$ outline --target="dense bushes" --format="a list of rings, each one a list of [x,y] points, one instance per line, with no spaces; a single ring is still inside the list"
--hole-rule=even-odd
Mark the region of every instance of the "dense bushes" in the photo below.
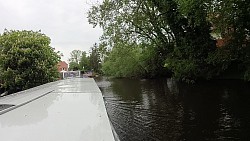
[[[50,47],[50,38],[43,34],[39,32],[29,31],[11,31],[5,30],[3,34],[0,35],[0,68],[1,72],[0,75],[0,79],[2,82],[2,87],[8,90],[16,91],[30,88],[39,85],[56,80],[59,75],[57,69],[57,64],[60,58],[60,56],[55,52],[53,48]]]

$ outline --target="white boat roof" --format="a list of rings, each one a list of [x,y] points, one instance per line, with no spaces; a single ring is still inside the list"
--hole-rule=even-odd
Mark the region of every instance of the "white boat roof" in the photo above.
[[[0,139],[3,141],[114,141],[114,137],[112,132],[110,122],[105,107],[102,95],[94,80],[91,78],[74,78],[50,83],[8,96],[0,98],[0,104],[6,104],[15,105],[0,112]]]

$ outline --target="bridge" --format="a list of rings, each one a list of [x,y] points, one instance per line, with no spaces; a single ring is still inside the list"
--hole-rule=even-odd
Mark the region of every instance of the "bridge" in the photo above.
[[[17,93],[0,98],[0,140],[7,141],[113,141],[118,140],[113,131],[106,110],[101,92],[95,82],[93,78],[73,78],[49,83]]]

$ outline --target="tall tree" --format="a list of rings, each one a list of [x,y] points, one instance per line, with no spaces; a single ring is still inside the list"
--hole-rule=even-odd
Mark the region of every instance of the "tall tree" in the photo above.
[[[57,63],[59,62],[60,58],[57,52],[54,51],[54,48],[50,47],[50,38],[44,34],[40,32],[28,31],[25,30],[21,31],[16,31],[10,30],[12,31],[5,30],[3,34],[0,35],[0,47],[1,45],[0,54],[0,67],[2,72],[0,78],[3,82],[2,87],[8,90],[13,90],[13,91],[26,89],[52,81],[57,80],[59,76],[57,69]]]
[[[80,69],[87,70],[91,70],[90,67],[90,63],[89,56],[87,56],[87,54],[84,50],[82,53],[82,57],[81,57],[80,61],[79,65],[80,63]]]
[[[69,63],[70,61],[69,66],[69,70],[73,70],[73,71],[82,69],[80,67],[80,63],[82,55],[82,51],[78,50],[73,50],[70,54]]]
[[[136,44],[138,45],[143,44],[143,50],[155,50],[155,53],[152,54],[150,59],[144,59],[150,61],[144,63],[151,65],[151,68],[154,68],[153,72],[159,71],[160,72],[163,68],[165,59],[169,48],[166,46],[173,46],[173,34],[165,24],[157,18],[162,18],[150,2],[146,1],[138,0],[129,0],[131,1],[124,0],[120,1],[116,0],[111,0],[109,1],[105,1],[100,5],[94,6],[89,13],[89,22],[93,24],[94,26],[99,25],[103,28],[104,32],[103,36],[101,38],[104,43],[109,47],[113,48],[121,43],[125,43],[127,47],[132,44]]]
[[[207,59],[211,53],[213,53],[216,49],[215,41],[210,34],[211,32],[211,25],[207,18],[205,3],[205,1],[193,0],[189,3],[178,3],[174,0],[165,1],[163,0],[151,0],[153,4],[158,10],[164,18],[162,18],[169,27],[173,33],[175,38],[175,44],[173,51],[169,55],[166,61],[165,65],[173,71],[175,77],[183,80],[187,80],[194,79],[198,77],[206,78],[210,78],[213,74],[211,74],[210,70],[213,66],[208,65]],[[189,5],[193,6],[192,7],[185,9],[183,13],[181,7],[185,7]]]
[[[197,0],[193,0],[193,8],[185,10],[179,5],[187,3],[181,3],[181,0],[134,0],[106,0],[101,5],[93,6],[89,13],[89,22],[93,24],[94,26],[99,25],[103,28],[104,33],[101,39],[113,48],[120,42],[131,44],[133,43],[138,45],[143,44],[142,50],[148,52],[153,51],[152,55],[146,56],[151,58],[146,58],[144,64],[150,64],[156,71],[160,72],[165,70],[165,67],[171,70],[176,78],[183,80],[194,79],[198,77],[208,77],[213,75],[209,73],[209,66],[206,60],[210,53],[214,52],[215,48],[215,42],[210,35],[211,24],[207,20],[205,3]],[[155,70],[149,70],[153,72]]]
[[[90,64],[90,68],[94,71],[100,73],[101,64],[100,55],[97,43],[95,43],[91,49],[89,58]]]
[[[80,70],[81,69],[79,64],[75,62],[70,62],[69,65],[69,70],[74,71]]]
[[[78,50],[74,50],[70,53],[70,57],[69,62],[77,62],[75,63],[79,64],[82,54],[82,51]]]

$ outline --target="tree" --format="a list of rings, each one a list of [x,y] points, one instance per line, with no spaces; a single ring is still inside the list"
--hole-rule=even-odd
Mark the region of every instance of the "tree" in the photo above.
[[[5,89],[14,91],[27,89],[36,86],[49,82],[53,81],[58,79],[59,75],[57,69],[57,64],[60,60],[60,56],[55,52],[53,48],[50,47],[50,38],[44,34],[40,32],[28,31],[24,30],[22,31],[18,31],[10,30],[12,31],[5,30],[3,34],[0,35],[0,44],[1,48],[0,53],[0,67],[2,71],[0,78],[3,82],[2,88],[3,86]]]
[[[209,18],[214,26],[214,32],[220,35],[224,42],[224,44],[213,57],[210,58],[211,63],[221,64],[221,70],[224,70],[230,73],[237,71],[239,74],[238,78],[243,78],[246,80],[250,81],[250,57],[249,59],[250,53],[250,23],[249,19],[250,19],[249,9],[250,5],[250,1],[234,0],[228,0],[230,1],[222,0],[211,0],[209,7],[209,15],[211,15]]]
[[[92,69],[95,73],[96,72],[100,73],[101,65],[100,54],[97,43],[95,43],[91,49],[89,59],[91,71]]]
[[[209,58],[209,55],[214,53],[216,49],[216,43],[210,34],[212,25],[210,23],[207,19],[206,5],[206,1],[193,0],[188,2],[180,0],[183,3],[179,2],[179,3],[174,0],[165,1],[163,0],[151,0],[153,4],[158,10],[164,18],[162,19],[169,27],[173,33],[174,37],[175,46],[173,48],[172,52],[169,53],[167,58],[165,62],[165,66],[173,71],[175,78],[186,81],[193,80],[197,78],[211,78],[214,74],[210,71],[213,66],[209,65],[206,58]],[[185,10],[182,10],[182,6],[186,8]]]
[[[141,63],[142,55],[141,48],[138,46],[131,47],[132,45],[125,46],[128,44],[121,43],[120,44],[116,44],[115,48],[111,51],[109,55],[105,61],[102,66],[102,70],[105,75],[119,77],[132,77],[145,76],[147,73],[146,67],[144,65],[146,64]]]
[[[168,46],[173,46],[173,35],[167,26],[159,19],[163,18],[158,15],[157,11],[150,2],[146,1],[139,0],[133,0],[129,1],[125,0],[120,1],[116,0],[111,0],[109,1],[104,1],[101,5],[93,6],[89,13],[89,22],[93,24],[94,26],[99,25],[103,28],[104,32],[103,36],[101,37],[102,41],[101,45],[102,44],[106,44],[106,46],[111,48],[111,50],[120,45],[120,43],[124,43],[126,47],[134,46],[133,44],[139,45],[143,44],[143,52],[152,52],[151,55],[146,54],[145,59],[143,63],[151,66],[150,73],[149,71],[148,75],[158,75],[154,72],[161,72],[164,68],[164,62],[166,58],[168,51]],[[147,58],[151,56],[153,58]],[[154,53],[151,51],[155,51]]]
[[[75,63],[79,64],[82,54],[82,51],[78,50],[74,50],[70,53],[70,57],[69,62],[77,62]]]
[[[79,65],[80,63],[80,68],[84,70],[91,70],[90,67],[90,62],[89,57],[88,57],[86,52],[84,50],[82,53],[82,57],[81,57],[80,61]]]
[[[80,65],[78,63],[74,62],[70,62],[69,65],[69,70],[74,71],[80,70]]]
[[[69,63],[70,61],[69,66],[69,70],[73,70],[73,71],[82,69],[80,68],[80,64],[79,64],[81,60],[82,55],[82,51],[78,50],[73,50],[70,54],[70,56]]]
[[[250,80],[250,20],[249,22],[250,14],[250,1],[236,0],[145,0],[105,0],[101,4],[93,6],[88,14],[89,22],[95,26],[99,25],[104,31],[101,38],[102,44],[112,49],[108,52],[106,52],[110,61],[116,58],[112,58],[117,50],[127,50],[121,47],[120,43],[124,43],[124,47],[132,48],[136,46],[141,48],[143,53],[140,58],[142,66],[148,72],[147,74],[153,76],[165,71],[170,70],[175,78],[186,81],[195,80],[199,78],[204,78],[209,79],[223,74],[228,72],[239,73],[241,77]],[[224,41],[224,45],[220,48],[216,48],[216,39],[211,36],[211,33],[217,33]],[[119,69],[124,63],[117,63]],[[126,59],[126,56],[122,56]]]
[[[104,32],[103,36],[101,37],[102,41],[107,43],[113,50],[120,42],[128,44],[123,46],[131,47],[127,45],[134,44],[138,45],[142,44],[144,45],[142,49],[145,52],[152,52],[152,55],[147,55],[143,63],[153,66],[149,74],[158,75],[153,72],[161,72],[167,69],[171,70],[176,78],[182,80],[196,79],[200,77],[207,78],[213,75],[209,71],[211,67],[206,60],[215,50],[215,43],[210,34],[211,25],[207,19],[206,12],[205,2],[193,0],[192,8],[183,10],[186,4],[181,0],[170,0],[166,1],[162,0],[108,0],[97,6],[93,6],[88,15],[89,22],[95,26],[99,25],[103,28]]]

